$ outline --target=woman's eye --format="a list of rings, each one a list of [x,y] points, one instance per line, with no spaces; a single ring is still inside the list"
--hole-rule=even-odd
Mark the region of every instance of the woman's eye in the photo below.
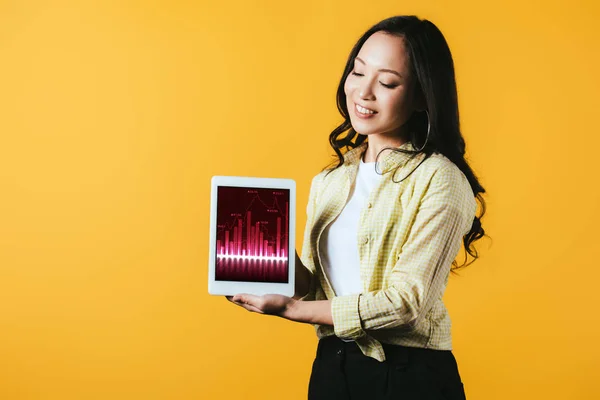
[[[389,84],[385,84],[381,82],[380,82],[382,85],[383,86],[390,89],[394,88],[398,85]],[[357,76],[362,76],[364,75],[353,71],[352,70],[352,75]]]

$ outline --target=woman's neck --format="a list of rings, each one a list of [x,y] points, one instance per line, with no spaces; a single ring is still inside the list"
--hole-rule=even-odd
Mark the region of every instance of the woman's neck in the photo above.
[[[380,151],[386,148],[396,148],[407,142],[407,139],[400,137],[390,137],[379,135],[369,135],[368,140],[367,147],[363,156],[363,161],[366,163],[371,162],[375,162],[376,158]],[[380,156],[380,157],[388,152],[392,150],[385,150]]]

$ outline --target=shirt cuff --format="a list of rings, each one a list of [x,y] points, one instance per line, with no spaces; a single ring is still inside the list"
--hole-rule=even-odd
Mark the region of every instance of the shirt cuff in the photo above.
[[[339,296],[332,298],[331,307],[334,330],[335,335],[342,339],[356,340],[366,335],[366,334],[362,328],[359,311],[359,304],[360,294],[352,294],[354,295]]]

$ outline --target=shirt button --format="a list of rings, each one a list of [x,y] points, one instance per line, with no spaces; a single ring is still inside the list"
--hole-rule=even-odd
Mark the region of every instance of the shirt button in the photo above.
[[[343,354],[343,350],[341,349],[340,348],[337,352],[337,355],[340,356]]]
[[[367,205],[367,206],[369,209],[372,208],[372,203],[369,202]]]
[[[364,237],[363,239],[363,243],[366,244],[368,243],[369,239],[368,237]]]

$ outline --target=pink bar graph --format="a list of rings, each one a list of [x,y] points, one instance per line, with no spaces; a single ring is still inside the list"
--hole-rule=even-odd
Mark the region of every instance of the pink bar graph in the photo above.
[[[281,219],[279,216],[277,219],[277,227],[276,246],[276,255],[278,258],[281,254],[280,250],[281,248],[281,242],[280,244],[281,238]]]
[[[289,192],[273,189],[251,189],[232,187],[219,187],[218,199],[225,198],[231,201],[221,208],[220,204],[217,209],[218,219],[217,223],[218,227],[216,245],[217,256],[215,273],[217,279],[227,280],[273,282],[288,282],[288,264]],[[246,204],[241,210],[239,204]]]

